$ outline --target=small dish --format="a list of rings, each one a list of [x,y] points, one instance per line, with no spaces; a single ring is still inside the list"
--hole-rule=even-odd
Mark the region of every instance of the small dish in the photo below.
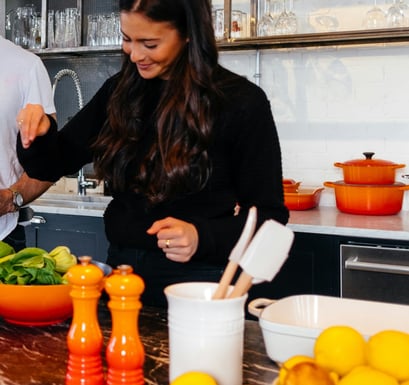
[[[306,210],[314,208],[318,206],[319,204],[321,193],[324,188],[320,187],[318,188],[301,188],[296,192],[288,192],[284,191],[284,202],[289,210]]]
[[[283,188],[284,192],[290,193],[294,193],[298,191],[299,185],[300,187],[301,182],[296,182],[295,180],[291,179],[283,179]]]

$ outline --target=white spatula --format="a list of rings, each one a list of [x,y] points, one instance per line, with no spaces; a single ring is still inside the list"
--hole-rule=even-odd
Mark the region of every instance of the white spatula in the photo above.
[[[232,298],[241,296],[249,290],[253,283],[259,283],[265,281],[271,281],[279,271],[287,258],[294,239],[294,234],[292,230],[285,226],[274,220],[266,220],[257,232],[248,246],[239,262],[239,264],[243,270],[228,298]]]
[[[239,239],[229,255],[229,261],[225,269],[218,286],[213,295],[211,299],[221,299],[225,297],[229,286],[237,270],[239,262],[251,239],[254,233],[257,217],[257,210],[255,206],[252,206],[249,211],[246,222]]]

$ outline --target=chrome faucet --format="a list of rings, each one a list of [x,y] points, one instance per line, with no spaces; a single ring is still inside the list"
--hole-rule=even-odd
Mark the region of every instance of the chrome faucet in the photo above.
[[[73,80],[76,90],[79,110],[83,109],[83,98],[81,86],[79,78],[77,73],[74,71],[70,69],[63,69],[59,71],[58,71],[54,78],[54,82],[52,88],[52,94],[54,99],[55,91],[56,87],[59,81],[60,80],[65,76],[69,76]]]
[[[58,81],[65,76],[69,76],[73,81],[76,89],[79,111],[83,108],[84,103],[83,102],[83,98],[81,86],[78,74],[74,71],[70,69],[63,69],[58,71],[54,78],[54,82],[52,88],[52,94],[54,99],[55,91]],[[78,178],[77,176],[78,184],[78,195],[82,196],[86,195],[86,188],[96,188],[96,181],[90,181],[85,178],[84,170],[85,169],[81,168],[78,173]]]

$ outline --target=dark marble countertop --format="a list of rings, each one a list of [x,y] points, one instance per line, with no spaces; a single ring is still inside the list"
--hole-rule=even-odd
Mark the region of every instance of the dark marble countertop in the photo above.
[[[46,327],[25,327],[9,324],[0,319],[0,385],[64,385],[68,354],[66,339],[70,324],[70,320],[60,324]],[[144,372],[146,385],[168,385],[168,338],[166,313],[163,309],[143,308],[139,316],[139,331],[145,350],[145,361]],[[277,376],[278,372],[278,366],[266,356],[263,338],[257,321],[246,320],[243,368],[243,385],[270,385]],[[101,299],[98,311],[98,318],[104,338],[104,348],[107,345],[111,331],[111,317],[104,301]],[[104,361],[104,349],[102,355]]]

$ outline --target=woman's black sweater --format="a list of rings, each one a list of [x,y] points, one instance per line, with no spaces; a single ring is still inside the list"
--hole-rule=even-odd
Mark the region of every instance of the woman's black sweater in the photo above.
[[[211,164],[211,175],[204,189],[199,192],[181,195],[171,201],[150,207],[145,197],[132,191],[112,192],[113,197],[104,214],[106,236],[112,244],[144,250],[157,250],[157,236],[148,235],[146,231],[155,220],[170,216],[195,224],[199,234],[199,247],[194,259],[224,265],[229,254],[239,237],[247,216],[248,208],[254,205],[258,208],[258,226],[267,219],[274,219],[284,224],[288,221],[288,212],[283,200],[281,155],[279,141],[269,102],[263,90],[246,79],[220,67],[219,76],[221,81],[225,78],[230,81],[221,82],[226,99],[220,107],[221,113],[214,126],[213,139],[208,151]],[[53,123],[47,135],[37,138],[27,150],[23,149],[19,137],[17,146],[19,159],[29,176],[41,180],[56,181],[63,176],[75,173],[84,165],[93,161],[92,145],[107,118],[107,107],[117,76],[107,80],[87,105],[60,130]],[[238,216],[233,214],[237,203],[242,208]]]

